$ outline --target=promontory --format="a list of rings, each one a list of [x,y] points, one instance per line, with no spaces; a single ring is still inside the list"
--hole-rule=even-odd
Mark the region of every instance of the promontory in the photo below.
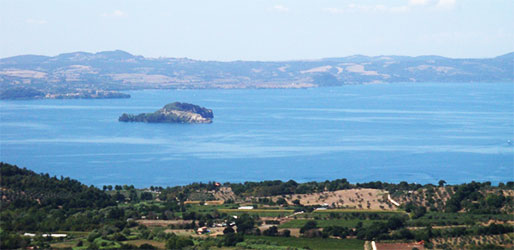
[[[213,115],[212,110],[192,104],[179,102],[175,102],[166,105],[162,108],[158,110],[153,113],[143,113],[136,115],[123,113],[119,118],[119,122],[136,122],[159,123],[212,123]]]

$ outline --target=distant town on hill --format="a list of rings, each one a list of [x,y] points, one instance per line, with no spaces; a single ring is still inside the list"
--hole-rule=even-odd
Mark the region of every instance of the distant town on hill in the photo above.
[[[0,59],[0,87],[3,91],[0,95],[0,99],[46,98],[125,98],[129,96],[116,92],[122,90],[144,89],[207,88],[301,88],[373,83],[412,82],[514,82],[514,52],[492,58],[472,59],[456,59],[437,56],[379,56],[371,57],[360,55],[336,58],[327,58],[316,60],[275,61],[235,61],[227,62],[194,60],[186,58],[150,58],[133,55],[125,51],[118,50],[94,53],[78,52],[61,54],[57,56],[23,55]]]

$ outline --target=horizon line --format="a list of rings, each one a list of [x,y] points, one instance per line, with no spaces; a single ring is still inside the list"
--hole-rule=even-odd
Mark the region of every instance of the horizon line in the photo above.
[[[198,59],[186,57],[161,56],[155,57],[134,54],[125,50],[119,49],[113,50],[105,50],[93,52],[85,51],[79,51],[63,52],[55,55],[33,54],[21,54],[12,56],[2,57],[0,59],[1,60],[12,58],[27,56],[32,56],[55,57],[67,54],[72,54],[81,53],[95,55],[100,53],[111,52],[121,52],[129,54],[136,57],[142,57],[146,59],[186,59],[196,61],[230,62],[277,62],[300,61],[314,61],[335,59],[355,57],[367,57],[371,58],[384,57],[408,57],[412,58],[425,57],[439,57],[449,59],[491,59],[512,54],[514,53],[514,51],[503,53],[495,56],[483,57],[449,57],[441,55],[434,54],[408,55],[390,54],[374,55],[367,55],[358,53],[350,55],[342,56],[323,57],[315,58],[292,59],[274,60],[252,60],[242,59],[224,60],[202,59]]]

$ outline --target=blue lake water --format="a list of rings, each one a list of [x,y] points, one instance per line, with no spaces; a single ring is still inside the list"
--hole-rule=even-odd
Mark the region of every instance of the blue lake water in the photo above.
[[[0,101],[0,160],[40,172],[73,177],[89,185],[133,184],[139,187],[154,185],[165,186],[212,180],[234,182],[279,179],[286,180],[293,179],[300,182],[342,178],[355,182],[375,181],[435,183],[442,178],[449,183],[476,181],[506,182],[514,179],[514,83],[446,84],[423,83],[401,84],[393,84],[344,86],[335,88],[239,90],[147,90],[130,92],[132,99]],[[189,102],[213,109],[215,118],[213,124],[163,124],[121,123],[116,120],[123,113],[152,112],[173,101]]]

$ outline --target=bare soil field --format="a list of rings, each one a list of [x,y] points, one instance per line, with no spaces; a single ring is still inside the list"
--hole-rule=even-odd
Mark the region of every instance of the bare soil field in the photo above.
[[[376,243],[376,249],[379,250],[409,250],[416,249],[423,250],[425,249],[423,244],[411,243]]]
[[[338,208],[372,209],[373,210],[395,210],[395,207],[391,203],[387,201],[387,192],[383,190],[377,189],[361,188],[363,189],[353,189],[333,191],[328,191],[320,193],[287,195],[283,196],[274,196],[270,197],[275,201],[283,197],[288,203],[292,204],[294,200],[299,200],[302,205],[327,205],[331,207]]]
[[[124,244],[128,244],[137,246],[138,247],[144,244],[148,244],[158,248],[160,249],[164,249],[165,248],[165,244],[166,243],[157,241],[149,240],[144,240],[140,239],[142,240],[131,240],[123,242]]]
[[[230,187],[220,187],[219,189],[213,192],[212,193],[212,194],[216,200],[223,200],[225,201],[230,199],[231,200],[236,200],[236,195],[235,195]]]
[[[180,236],[194,236],[199,235],[192,229],[167,229],[163,231],[166,233],[173,233]]]
[[[180,236],[184,236],[201,237],[215,237],[219,235],[223,235],[223,230],[226,228],[222,227],[211,227],[210,229],[209,227],[210,233],[208,234],[197,234],[196,230],[190,229],[167,229],[163,232],[168,233],[173,233]]]

